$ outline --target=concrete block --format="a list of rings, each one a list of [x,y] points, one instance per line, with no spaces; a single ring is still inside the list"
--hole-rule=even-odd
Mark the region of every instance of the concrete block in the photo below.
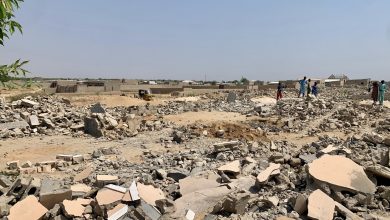
[[[13,184],[7,194],[7,196],[11,196],[11,195],[16,197],[17,198],[21,198],[21,197],[30,184],[32,180],[32,178],[18,178]]]
[[[40,197],[39,200],[47,209],[50,209],[54,207],[54,205],[60,203],[65,200],[71,200],[72,198],[72,191],[69,189],[63,187],[59,181],[56,181],[48,179],[43,179],[41,183]]]

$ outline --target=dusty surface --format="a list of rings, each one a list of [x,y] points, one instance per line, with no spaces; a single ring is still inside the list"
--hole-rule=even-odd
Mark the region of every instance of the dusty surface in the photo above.
[[[15,160],[37,162],[55,160],[57,154],[86,154],[94,151],[94,149],[105,147],[116,147],[123,152],[121,156],[132,162],[137,163],[142,162],[142,157],[143,151],[147,149],[159,153],[178,150],[184,146],[177,145],[173,145],[167,148],[159,142],[160,136],[170,131],[165,130],[158,133],[154,132],[152,137],[149,132],[141,134],[136,137],[113,141],[96,139],[90,137],[84,138],[74,138],[70,136],[55,136],[31,137],[20,139],[10,139],[0,140],[0,169],[2,169],[6,166],[6,162]]]
[[[200,111],[202,112],[186,112],[181,114],[164,116],[164,119],[170,121],[174,122],[181,125],[191,124],[197,122],[207,123],[220,122],[236,122],[249,120],[246,116],[239,113],[229,112],[219,112],[213,111],[215,112]]]

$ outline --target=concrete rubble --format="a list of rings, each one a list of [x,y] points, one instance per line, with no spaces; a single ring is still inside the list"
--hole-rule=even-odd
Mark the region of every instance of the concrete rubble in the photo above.
[[[390,118],[389,109],[361,105],[349,99],[354,94],[360,94],[357,89],[343,97],[341,91],[324,92],[322,98],[297,99],[292,91],[287,91],[287,97],[271,105],[254,102],[254,97],[272,94],[268,90],[261,93],[229,91],[203,97],[199,100],[188,102],[169,100],[163,104],[120,107],[108,107],[99,103],[83,107],[72,106],[68,100],[54,96],[25,97],[9,103],[2,103],[0,110],[0,137],[5,140],[32,137],[63,135],[106,143],[108,147],[97,147],[91,152],[74,153],[65,151],[52,156],[56,159],[37,162],[14,157],[5,163],[0,175],[0,217],[11,219],[80,219],[157,219],[206,219],[210,220],[245,219],[390,219],[390,213]],[[238,113],[249,121],[243,122],[197,122],[186,125],[166,120],[167,116],[177,115],[188,112],[203,112]],[[127,153],[132,150],[141,152],[138,157],[128,157]],[[110,145],[114,139],[117,146]],[[159,146],[165,151],[156,151]]]

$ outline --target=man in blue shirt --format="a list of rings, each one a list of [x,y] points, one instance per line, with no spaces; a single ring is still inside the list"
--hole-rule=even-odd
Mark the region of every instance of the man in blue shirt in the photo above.
[[[299,82],[300,88],[298,98],[302,96],[303,97],[305,96],[306,86],[307,83],[306,76],[301,80]]]
[[[380,85],[379,88],[379,101],[380,105],[383,105],[384,100],[384,96],[386,89],[387,91],[386,85],[384,80],[382,80]]]

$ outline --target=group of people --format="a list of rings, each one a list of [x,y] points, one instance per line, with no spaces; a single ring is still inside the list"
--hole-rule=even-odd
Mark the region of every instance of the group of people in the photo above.
[[[311,94],[315,96],[316,98],[318,95],[318,82],[314,82],[313,86],[311,83],[311,79],[308,79],[308,81],[306,76],[301,80],[299,81],[299,85],[300,87],[298,95],[298,99],[300,97],[304,97],[306,93],[308,97]],[[277,100],[280,100],[283,96],[283,91],[285,87],[280,81],[277,88]]]
[[[373,102],[374,106],[379,100],[379,104],[382,105],[383,105],[384,100],[384,96],[385,92],[387,89],[386,85],[384,80],[382,80],[379,85],[378,81],[377,83],[376,81],[372,83],[371,91],[371,95]]]
[[[300,97],[304,97],[306,92],[307,92],[307,96],[309,96],[311,94],[315,96],[316,98],[318,95],[318,85],[317,87],[318,82],[314,82],[313,86],[312,84],[311,86],[311,79],[306,80],[307,78],[306,76],[301,80],[299,82],[300,90],[299,88],[298,98]]]
[[[378,100],[380,105],[383,105],[385,92],[387,89],[387,87],[384,80],[383,79],[380,83],[376,82],[376,81],[371,84],[373,85],[369,87],[369,92],[371,89],[371,96],[373,100],[373,104],[377,104]],[[315,96],[316,98],[318,95],[318,82],[314,82],[313,86],[312,84],[311,86],[311,79],[307,79],[306,75],[302,80],[299,81],[299,89],[298,98],[303,97],[307,94],[308,97],[311,94]],[[283,98],[283,91],[285,87],[281,82],[278,83],[277,92],[277,101]]]

